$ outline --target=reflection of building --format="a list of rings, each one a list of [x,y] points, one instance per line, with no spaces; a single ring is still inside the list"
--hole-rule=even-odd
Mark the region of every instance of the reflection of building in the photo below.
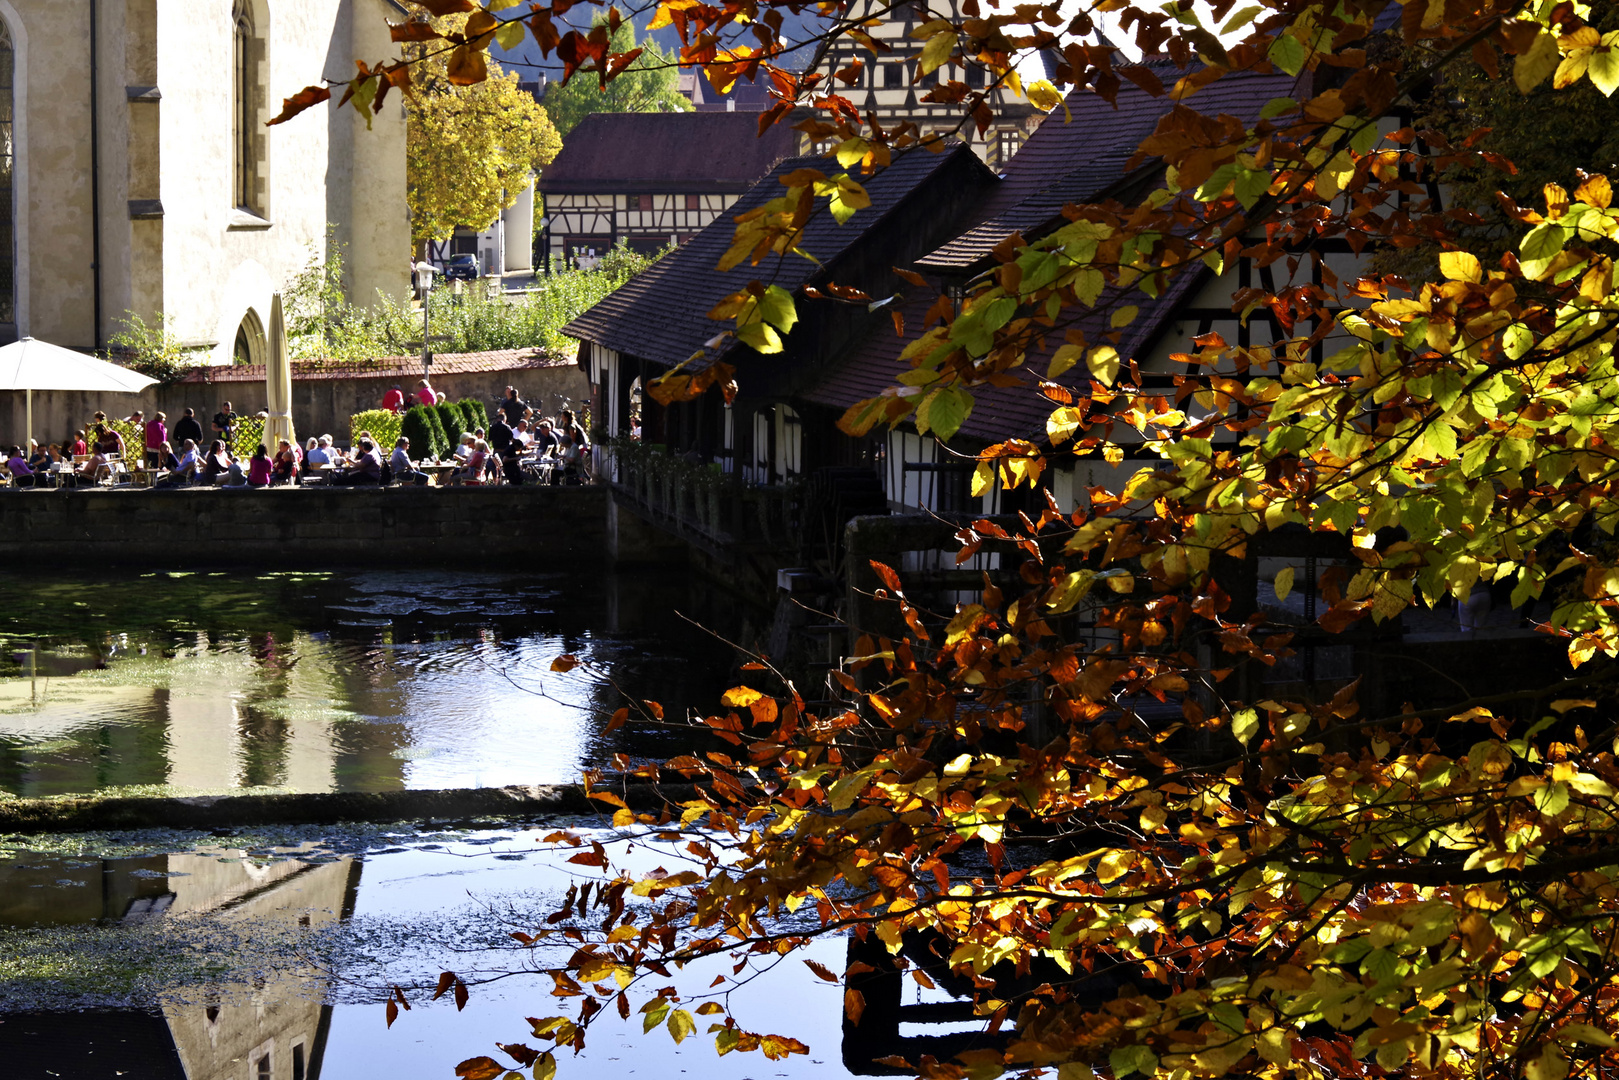
[[[112,1061],[145,1080],[316,1080],[332,1015],[318,973],[294,971],[243,981],[222,980],[203,1000],[165,1006],[160,1014],[132,1009],[0,1016],[0,1050],[8,1080],[113,1076]],[[289,859],[263,867],[239,859],[243,852],[206,852],[107,862],[65,871],[100,878],[77,889],[29,887],[54,882],[64,871],[61,865],[24,870],[0,865],[0,923],[13,925],[68,924],[107,919],[131,921],[198,915],[239,923],[248,921],[270,933],[331,923],[352,913],[361,864],[347,859],[312,866]]]
[[[633,250],[649,253],[686,240],[716,220],[778,160],[791,154],[797,133],[780,124],[759,136],[757,113],[735,112],[691,113],[600,113],[587,116],[565,137],[562,151],[544,171],[538,187],[545,201],[546,224],[536,249],[544,267],[559,259],[571,266],[575,257],[594,251],[599,257],[622,240]]]
[[[346,265],[356,297],[405,291],[409,235],[405,199],[404,119],[395,99],[373,118],[374,131],[355,109],[318,110],[294,123],[267,129],[284,93],[338,71],[334,58],[386,56],[393,51],[384,16],[402,13],[390,0],[209,0],[126,0],[72,4],[61,0],[0,0],[0,341],[26,333],[72,347],[103,346],[128,310],[149,321],[163,312],[172,331],[189,345],[208,346],[218,362],[239,354],[261,362],[271,293],[303,266],[312,245],[324,251],[328,222],[348,247]]]

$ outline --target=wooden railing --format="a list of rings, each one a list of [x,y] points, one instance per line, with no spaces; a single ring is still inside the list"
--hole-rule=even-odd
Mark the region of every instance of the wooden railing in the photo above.
[[[797,485],[747,485],[734,475],[726,474],[720,465],[689,461],[658,448],[628,442],[597,446],[597,478],[611,483],[618,499],[633,505],[656,523],[677,534],[720,548],[749,548],[793,551],[799,544],[798,512],[799,494]]]

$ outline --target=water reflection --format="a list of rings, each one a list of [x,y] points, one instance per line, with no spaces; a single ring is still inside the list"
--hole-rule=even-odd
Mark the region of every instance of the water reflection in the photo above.
[[[730,650],[674,615],[678,610],[731,635],[748,633],[745,619],[713,593],[667,577],[376,572],[341,574],[178,574],[109,576],[71,581],[0,578],[0,787],[19,795],[51,795],[148,784],[207,791],[269,785],[299,791],[378,790],[566,782],[621,751],[639,759],[690,751],[692,734],[600,733],[619,698],[610,684],[662,701],[673,715],[715,701],[735,663]],[[549,673],[550,661],[570,651],[608,674],[606,679]]]
[[[83,1011],[25,1012],[0,1016],[0,1047],[10,1076],[174,1077],[178,1080],[304,1080],[318,1076],[333,1012],[325,998],[327,975],[314,965],[294,963],[204,982],[197,998],[170,998],[155,1009],[98,1007]],[[217,940],[231,941],[231,930],[264,940],[313,934],[352,914],[361,865],[353,859],[257,861],[238,850],[208,849],[194,852],[119,859],[43,859],[0,866],[0,925],[23,927],[99,926],[109,932],[136,931],[158,920],[210,920]],[[122,982],[161,972],[119,971],[115,953],[98,972],[93,962],[68,976],[83,992],[102,999],[116,995]],[[228,947],[205,964],[217,969],[230,954]]]
[[[592,874],[539,849],[545,828],[476,833],[207,841],[177,854],[88,857],[19,851],[0,865],[0,893],[10,905],[0,913],[0,1055],[8,1080],[80,1075],[298,1080],[326,1075],[442,1080],[463,1059],[526,1036],[525,1016],[549,1014],[568,1004],[550,999],[548,978],[481,979],[557,960],[516,947],[508,933],[542,923],[570,883]],[[840,1059],[842,991],[816,978],[797,956],[783,962],[761,961],[735,976],[729,963],[696,964],[671,978],[692,1008],[708,994],[724,995],[743,1026],[792,1035],[810,1044],[811,1053],[772,1063],[754,1053],[716,1057],[711,1039],[698,1037],[675,1046],[663,1031],[643,1036],[638,1018],[600,1017],[582,1059],[563,1062],[571,1076],[744,1079],[850,1076]],[[414,1008],[388,1030],[381,1005],[390,985],[429,986],[447,965],[476,985],[466,1012],[413,991]],[[834,938],[804,955],[835,969],[843,964],[845,943]],[[627,855],[632,866],[665,864],[675,852],[646,844]]]

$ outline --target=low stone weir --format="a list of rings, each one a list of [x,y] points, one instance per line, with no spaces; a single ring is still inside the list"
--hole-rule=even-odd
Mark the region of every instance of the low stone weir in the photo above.
[[[12,568],[42,564],[69,569],[120,564],[166,569],[205,565],[250,565],[261,568],[305,569],[347,565],[380,566],[428,563],[472,569],[489,568],[503,559],[541,560],[550,569],[600,565],[608,559],[607,494],[605,487],[558,487],[522,485],[493,487],[303,488],[247,489],[235,488],[0,490],[0,557]]]
[[[58,833],[155,828],[204,829],[280,824],[332,824],[341,822],[450,821],[481,817],[517,818],[551,814],[600,814],[609,819],[615,808],[611,803],[587,797],[581,784],[377,792],[286,793],[209,796],[144,797],[94,796],[0,800],[0,833]],[[652,812],[696,797],[696,788],[689,784],[641,784],[594,789],[612,792],[634,809]]]

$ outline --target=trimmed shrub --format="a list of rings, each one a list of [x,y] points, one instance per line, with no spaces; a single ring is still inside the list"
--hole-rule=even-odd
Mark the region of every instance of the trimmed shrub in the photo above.
[[[350,447],[357,446],[361,431],[369,431],[379,446],[386,452],[390,451],[401,433],[402,425],[402,418],[388,410],[378,409],[365,411],[351,415],[350,428]]]
[[[459,444],[462,434],[466,429],[463,415],[460,409],[451,403],[444,402],[437,405],[435,409],[442,427],[444,436],[451,451]]]
[[[489,417],[482,401],[475,398],[466,398],[459,403],[464,413],[467,413],[470,423],[468,430],[482,429],[487,432],[490,425]]]
[[[441,456],[447,452],[447,447],[443,447],[444,434],[435,410],[419,404],[406,411],[401,428],[401,435],[410,440],[410,451],[413,457]]]

